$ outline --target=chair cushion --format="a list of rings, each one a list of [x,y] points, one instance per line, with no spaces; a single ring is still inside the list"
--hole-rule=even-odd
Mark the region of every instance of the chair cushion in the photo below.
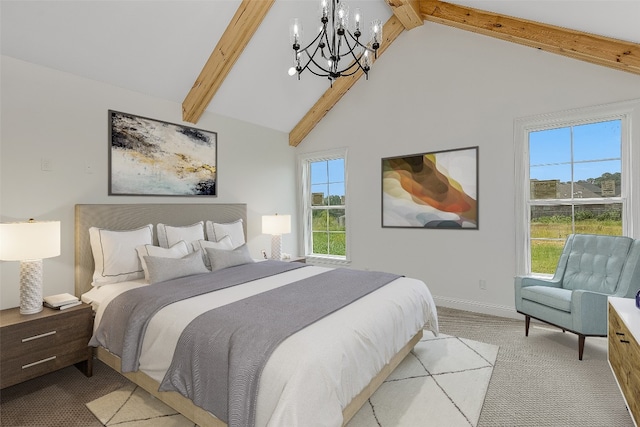
[[[567,289],[544,286],[528,286],[521,289],[521,298],[528,300],[547,306],[570,313],[571,311],[571,297],[572,291]]]
[[[627,237],[595,235],[584,235],[578,234],[574,237],[562,284],[563,288],[572,290],[579,289],[610,294],[615,292],[626,259],[633,239]]]

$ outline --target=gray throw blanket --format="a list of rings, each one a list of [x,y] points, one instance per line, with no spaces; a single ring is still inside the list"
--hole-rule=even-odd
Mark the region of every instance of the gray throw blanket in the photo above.
[[[271,354],[280,343],[294,333],[370,293],[399,277],[394,274],[343,269],[335,269],[211,310],[197,317],[184,330],[177,345],[171,365],[160,387],[160,391],[176,391],[189,398],[197,405],[211,412],[232,427],[243,427],[254,426],[258,385],[263,368]]]
[[[140,353],[147,326],[153,315],[165,306],[178,301],[284,272],[306,266],[301,263],[288,263],[268,260],[268,261],[245,264],[199,275],[188,276],[130,290],[113,299],[104,311],[100,324],[89,342],[89,346],[103,346],[113,353],[121,357],[121,372],[132,372],[138,370]]]

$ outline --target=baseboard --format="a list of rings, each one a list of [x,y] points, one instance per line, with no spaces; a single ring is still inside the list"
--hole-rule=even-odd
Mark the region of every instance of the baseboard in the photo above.
[[[515,307],[484,303],[475,301],[465,300],[447,297],[434,296],[434,301],[438,307],[439,306],[490,315],[521,320],[524,319],[522,315],[516,312]]]

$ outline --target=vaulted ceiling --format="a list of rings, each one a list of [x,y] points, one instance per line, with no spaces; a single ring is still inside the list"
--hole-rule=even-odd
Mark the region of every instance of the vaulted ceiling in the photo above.
[[[327,80],[304,73],[300,81],[286,74],[294,58],[288,39],[288,24],[291,17],[299,17],[307,29],[317,27],[317,0],[105,1],[44,1],[2,0],[0,6],[2,54],[182,104],[182,119],[195,124],[205,110],[289,133],[290,145],[297,145],[356,82],[360,75],[338,79],[330,88]],[[367,21],[377,17],[384,22],[384,41],[379,52],[380,59],[404,31],[432,22],[451,26],[631,73],[640,74],[640,0],[563,1],[549,0],[522,0],[500,1],[455,0],[447,3],[435,0],[347,0],[352,8],[361,7]],[[375,79],[375,64],[370,76]]]

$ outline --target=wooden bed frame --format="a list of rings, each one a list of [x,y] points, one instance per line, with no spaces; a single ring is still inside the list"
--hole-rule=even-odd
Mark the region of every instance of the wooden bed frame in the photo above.
[[[201,221],[209,220],[220,223],[232,222],[238,219],[243,219],[244,229],[246,236],[246,204],[103,204],[99,205],[75,205],[75,292],[77,296],[90,290],[94,266],[88,231],[90,226],[115,230],[124,230],[136,228],[149,224],[163,223],[175,226],[188,225]],[[139,386],[201,427],[227,427],[225,423],[207,411],[195,405],[188,399],[176,392],[158,392],[159,383],[141,371],[122,374],[120,358],[102,347],[97,347],[95,354],[97,358]],[[350,420],[421,339],[423,334],[421,330],[393,357],[371,381],[343,410],[344,425]]]
[[[159,383],[141,371],[121,373],[121,361],[119,357],[109,352],[102,347],[97,347],[96,352],[97,358],[163,402],[177,411],[200,427],[228,427],[225,423],[210,413],[195,405],[188,399],[176,392],[164,392],[158,391]],[[351,419],[409,353],[420,340],[423,334],[422,329],[385,365],[377,376],[373,378],[370,382],[343,410],[343,425],[347,424]]]

